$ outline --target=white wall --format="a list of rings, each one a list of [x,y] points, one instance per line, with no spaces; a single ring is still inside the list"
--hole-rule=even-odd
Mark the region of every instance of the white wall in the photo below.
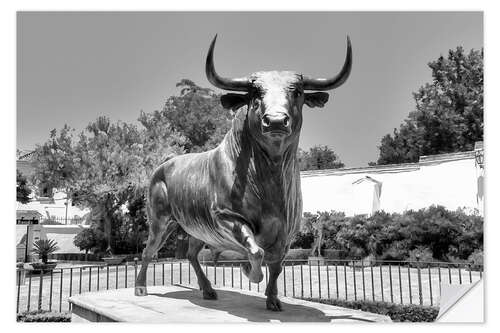
[[[442,205],[451,210],[463,207],[482,210],[481,204],[477,203],[479,169],[475,164],[474,152],[436,155],[427,157],[422,157],[419,163],[347,169],[308,171],[302,173],[301,178],[304,212],[310,212],[335,210],[344,212],[349,216],[357,214],[371,214],[374,197],[374,182],[365,177],[369,176],[374,180],[382,183],[380,199],[380,209],[389,212],[402,212],[409,209],[418,209],[428,207],[432,205]],[[364,177],[365,181],[358,182]]]
[[[59,248],[55,253],[84,253],[84,251],[80,251],[73,243],[74,237],[83,229],[89,227],[82,225],[38,225],[29,225],[29,243],[28,253],[30,256],[31,253],[33,242],[39,239],[51,239],[56,241]],[[27,225],[16,225],[16,237],[17,259],[18,261],[22,261],[24,257],[25,245],[20,243],[26,233],[27,229]]]

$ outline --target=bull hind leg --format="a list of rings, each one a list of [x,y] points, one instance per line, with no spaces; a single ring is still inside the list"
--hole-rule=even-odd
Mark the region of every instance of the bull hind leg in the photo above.
[[[166,221],[166,219],[156,219],[150,218],[149,234],[146,246],[142,254],[142,261],[141,268],[136,279],[135,288],[135,296],[146,296],[147,294],[146,282],[147,278],[147,268],[153,257],[162,246],[171,233],[176,229],[177,225],[176,221],[170,220]]]
[[[203,247],[204,243],[201,241],[191,236],[189,238],[189,248],[187,254],[187,256],[196,274],[199,286],[203,293],[203,298],[208,299],[217,300],[217,295],[215,291],[212,287],[210,282],[205,275],[198,260],[198,255]]]

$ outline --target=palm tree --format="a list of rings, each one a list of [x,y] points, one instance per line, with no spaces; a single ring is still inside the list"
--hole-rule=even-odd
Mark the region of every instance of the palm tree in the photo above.
[[[47,264],[48,260],[48,255],[53,253],[59,249],[59,248],[56,241],[47,239],[40,239],[34,242],[34,249],[31,251],[35,254],[37,254],[44,264]]]

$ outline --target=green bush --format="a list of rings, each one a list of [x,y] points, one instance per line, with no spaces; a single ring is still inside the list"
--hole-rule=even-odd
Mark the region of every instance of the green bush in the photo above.
[[[37,311],[30,312],[17,313],[17,321],[20,322],[71,322],[71,313],[67,312],[59,312]]]
[[[472,264],[471,267],[472,270],[478,270],[483,268],[483,261],[484,259],[483,254],[483,250],[481,249],[476,249],[468,258],[468,262]]]
[[[433,322],[439,313],[439,308],[435,307],[414,305],[406,305],[384,302],[360,301],[349,301],[337,299],[329,299],[305,298],[305,300],[317,302],[331,305],[354,309],[389,316],[393,322]]]
[[[474,251],[483,248],[483,217],[474,212],[468,212],[462,208],[452,212],[441,206],[430,206],[430,207],[418,210],[410,210],[403,213],[394,213],[390,214],[382,211],[376,212],[372,216],[360,215],[349,217],[338,218],[338,213],[331,215],[337,217],[328,221],[325,228],[324,237],[324,244],[326,249],[337,250],[339,255],[351,258],[363,258],[371,254],[378,260],[415,260],[418,253],[421,261],[466,261]],[[299,235],[292,244],[300,248],[304,242],[305,235]]]

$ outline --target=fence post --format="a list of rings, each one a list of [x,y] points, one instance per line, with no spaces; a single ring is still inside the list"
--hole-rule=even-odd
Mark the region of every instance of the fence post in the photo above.
[[[400,303],[403,304],[403,298],[402,287],[401,270],[401,264],[399,261],[398,266],[398,275],[399,283],[400,299]]]
[[[366,293],[365,282],[364,265],[364,261],[365,260],[361,259],[361,263],[362,279],[363,295],[363,300],[366,301]]]
[[[303,266],[301,263],[300,267],[301,281],[301,298],[305,297],[304,296],[304,292],[303,277]]]
[[[19,313],[20,293],[20,287],[22,279],[22,273],[23,275],[22,269],[18,269],[18,276],[17,294],[17,298],[16,313]],[[25,275],[25,272],[24,273]]]
[[[91,290],[91,281],[92,267],[89,267],[89,277],[88,281],[89,283],[88,288],[89,286],[89,293]]]
[[[347,262],[344,262],[344,278],[345,292],[345,296],[346,300],[348,300],[348,296],[347,281]]]
[[[411,277],[410,264],[408,261],[407,273],[408,271],[408,278],[409,294],[410,304],[412,304],[412,294]]]
[[[431,265],[429,262],[428,267],[428,276],[429,282],[430,300],[430,305],[433,306],[433,297],[432,284],[431,269]]]
[[[134,259],[134,287],[136,286],[137,274],[137,269],[138,259],[136,256]]]
[[[357,301],[357,290],[356,277],[356,272],[355,274],[356,265],[354,259],[352,262],[353,266],[352,271],[353,269],[353,282],[354,296],[354,300]]]
[[[421,271],[420,267],[419,256],[418,255],[416,256],[417,262],[417,273],[418,285],[419,297],[419,301],[420,305],[423,305],[422,289],[421,276]]]
[[[42,307],[43,282],[43,269],[41,269],[40,272],[39,285],[38,302],[38,311],[40,311]]]
[[[60,287],[59,294],[60,292],[59,299],[59,312],[63,311],[62,310],[62,297],[63,281],[63,277],[64,273],[63,269],[61,269],[60,280]]]
[[[326,267],[327,283],[327,291],[328,299],[330,299],[330,289],[329,268],[328,261],[326,261]]]
[[[286,262],[283,262],[283,282],[284,296],[286,296]]]
[[[79,270],[79,294],[81,294],[82,290],[82,267],[80,267]]]
[[[118,276],[118,267],[120,266],[116,265],[115,268],[115,289],[118,289],[119,284],[118,281],[119,281]]]
[[[371,282],[372,296],[372,300],[375,301],[375,297],[374,280],[373,265],[373,261],[370,260],[370,264],[371,278]]]
[[[50,273],[50,288],[49,307],[49,311],[52,311],[52,301],[53,285],[53,270],[51,270]]]
[[[336,262],[335,265],[335,275],[336,291],[336,298],[339,299],[339,293],[338,276],[338,262]]]
[[[383,267],[382,269],[383,263],[381,262],[379,267],[380,275],[381,292],[382,303],[383,301],[384,303],[384,293],[383,276]]]

